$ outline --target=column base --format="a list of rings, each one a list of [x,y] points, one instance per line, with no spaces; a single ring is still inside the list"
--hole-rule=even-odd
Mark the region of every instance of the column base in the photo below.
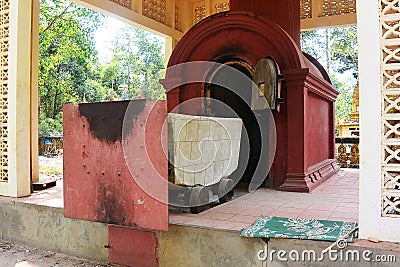
[[[284,191],[299,192],[310,192],[335,174],[340,170],[339,166],[336,163],[336,159],[328,159],[310,167],[308,172],[304,173],[290,173],[286,174],[286,179],[284,183],[278,189]]]

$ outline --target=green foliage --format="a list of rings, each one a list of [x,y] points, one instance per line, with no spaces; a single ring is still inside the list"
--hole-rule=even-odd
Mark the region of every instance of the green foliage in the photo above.
[[[39,136],[58,136],[62,135],[62,128],[63,130],[62,123],[62,113],[60,112],[56,117],[55,119],[46,117],[45,118],[44,113],[41,113],[40,115],[39,122],[40,120],[39,127]]]
[[[329,49],[330,59],[336,62],[337,64],[336,68],[339,73],[343,73],[349,70],[351,71],[354,78],[358,78],[358,51],[357,34],[357,30],[355,26],[349,27],[342,27],[334,28],[330,30],[330,38]]]
[[[322,64],[327,61],[326,60],[326,47],[324,35],[324,32],[320,30],[313,30],[309,31],[305,31],[301,32],[301,41],[302,51],[303,51],[312,56],[316,59]]]
[[[40,59],[39,64],[39,94],[40,116],[39,130],[41,135],[47,133],[61,133],[61,119],[62,105],[66,103],[77,102],[82,100],[88,86],[95,75],[96,68],[92,66],[97,62],[97,54],[92,33],[101,25],[102,16],[93,12],[64,0],[53,1],[49,0],[41,0],[41,6],[39,36],[40,49],[39,50]],[[99,98],[99,96],[93,96],[93,98]]]
[[[352,105],[352,96],[354,88],[356,85],[358,74],[358,55],[357,34],[357,30],[355,26],[348,27],[342,27],[327,29],[302,32],[301,37],[302,50],[311,55],[321,62],[326,67],[334,86],[340,91],[340,93],[336,101],[336,116],[340,119],[348,119],[350,116]],[[349,72],[352,77],[348,76]]]
[[[158,80],[163,77],[164,63],[164,59],[162,51],[163,44],[159,38],[150,33],[140,29],[132,27],[128,25],[121,29],[113,43],[113,59],[105,65],[102,71],[103,76],[102,79],[103,86],[107,86],[112,88],[116,96],[123,99],[128,99],[140,96],[149,99],[158,99],[164,97],[164,91]]]
[[[335,74],[336,73],[344,73],[350,70],[354,78],[358,78],[358,53],[357,32],[357,28],[354,26],[349,26],[347,27],[341,27],[318,30],[307,31],[301,32],[301,43],[303,51],[311,55],[321,62],[327,68],[328,72]]]
[[[350,118],[350,114],[352,110],[352,96],[355,84],[350,80],[346,81],[347,82],[342,82],[337,79],[336,76],[331,74],[332,81],[335,87],[339,90],[340,94],[338,96],[336,100],[335,107],[335,113],[338,119],[342,120],[344,119],[348,119]]]
[[[158,81],[163,78],[164,60],[162,51],[163,45],[161,39],[156,37],[152,34],[139,29],[127,26],[120,31],[114,43],[112,60],[100,66],[95,44],[94,32],[104,23],[104,16],[72,3],[66,0],[41,0],[39,39],[40,44],[39,57],[39,107],[40,111],[39,122],[39,136],[62,134],[62,106],[66,103],[78,103],[84,101],[91,102],[108,101],[113,97],[117,99],[131,99],[140,95],[144,98],[156,99],[165,98],[164,91]]]

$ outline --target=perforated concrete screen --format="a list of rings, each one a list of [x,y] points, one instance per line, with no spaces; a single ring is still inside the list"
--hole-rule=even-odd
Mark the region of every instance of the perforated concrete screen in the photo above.
[[[163,24],[166,24],[166,0],[143,0],[142,5],[143,11],[143,15],[147,17],[157,21]]]
[[[400,116],[400,59],[399,55],[400,39],[399,37],[400,33],[399,27],[400,15],[399,1],[380,0],[381,13],[380,23],[381,33],[381,78],[382,84],[381,88],[382,102],[382,128],[383,132],[382,141],[383,145],[382,178],[382,216],[387,217],[400,217]]]
[[[356,1],[354,0],[324,0],[322,4],[322,9],[323,11],[322,16],[342,15],[342,14],[355,13],[356,11]]]
[[[310,18],[312,17],[311,8],[311,0],[300,0],[300,17],[301,19]]]
[[[9,28],[9,0],[1,0],[0,3],[0,58],[1,62],[0,71],[0,95],[1,93],[0,102],[0,182],[7,182],[8,178],[8,70]]]
[[[131,0],[111,0],[109,1],[114,2],[122,6],[130,9],[131,7]]]

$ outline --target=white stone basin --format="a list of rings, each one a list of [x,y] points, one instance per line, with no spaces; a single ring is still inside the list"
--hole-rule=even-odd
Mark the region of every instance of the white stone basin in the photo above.
[[[181,114],[170,113],[168,116],[168,143],[169,157],[172,169],[172,173],[169,178],[170,182],[179,185],[189,186],[202,185],[210,185],[218,183],[223,177],[227,177],[235,171],[238,165],[242,124],[242,120],[238,118],[223,118],[199,116],[193,116]]]

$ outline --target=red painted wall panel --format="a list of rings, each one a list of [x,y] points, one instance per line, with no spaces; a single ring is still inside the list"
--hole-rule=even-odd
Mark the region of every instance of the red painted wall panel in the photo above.
[[[65,105],[63,114],[64,138],[64,211],[65,217],[149,229],[168,230],[168,205],[155,199],[143,189],[153,188],[155,192],[167,199],[168,191],[167,183],[168,161],[164,155],[162,147],[166,147],[167,138],[166,128],[162,128],[166,118],[166,105],[165,101],[156,102],[145,100],[72,105]],[[127,106],[133,107],[132,113],[127,120],[126,138],[122,141],[122,127]],[[123,141],[129,146],[124,156]],[[141,186],[137,182],[140,176]]]
[[[117,264],[135,267],[153,267],[158,266],[157,253],[157,237],[155,232],[150,232],[140,231],[132,229],[110,225],[108,226],[109,240],[109,262]]]
[[[306,100],[306,125],[305,129],[306,135],[306,151],[305,155],[308,166],[314,165],[326,159],[330,158],[330,152],[331,130],[330,109],[332,105],[332,102],[325,99],[309,91]]]

